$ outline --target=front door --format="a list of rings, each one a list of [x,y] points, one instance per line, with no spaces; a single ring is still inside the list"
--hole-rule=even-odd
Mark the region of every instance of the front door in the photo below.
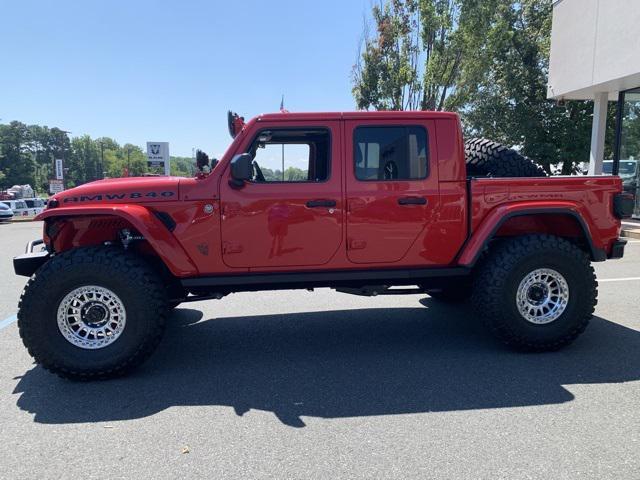
[[[345,121],[346,154],[347,226],[347,254],[350,261],[356,263],[392,263],[401,261],[421,233],[432,221],[439,203],[437,163],[430,161],[436,158],[434,135],[434,121],[422,121],[413,123],[391,125],[381,121],[361,123],[355,120]]]
[[[222,219],[222,246],[224,263],[231,267],[270,268],[297,266],[320,266],[330,261],[341,246],[344,213],[342,197],[339,122],[331,121],[284,128],[280,125],[271,127],[266,122],[255,136],[242,148],[254,158],[253,179],[237,189],[228,184],[230,169],[224,174],[221,185]]]

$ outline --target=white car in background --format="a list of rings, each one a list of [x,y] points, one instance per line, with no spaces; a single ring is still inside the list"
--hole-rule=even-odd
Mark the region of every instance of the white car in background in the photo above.
[[[18,217],[19,216],[26,216],[30,215],[28,206],[24,200],[3,200],[0,202],[6,206],[13,211],[14,215]]]
[[[0,222],[10,221],[13,217],[14,215],[13,211],[8,206],[1,202],[0,203]]]
[[[29,210],[29,215],[37,215],[43,212],[46,207],[46,202],[43,198],[35,197],[33,198],[27,198],[23,199],[27,206]]]

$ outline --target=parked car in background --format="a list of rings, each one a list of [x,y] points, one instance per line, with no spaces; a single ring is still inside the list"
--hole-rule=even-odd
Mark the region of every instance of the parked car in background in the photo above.
[[[15,216],[26,216],[30,215],[28,206],[24,200],[3,200],[1,203],[10,208]]]
[[[46,207],[46,202],[43,198],[35,197],[33,198],[27,198],[23,199],[27,206],[29,210],[29,215],[37,215],[43,212]]]
[[[620,160],[619,165],[619,171],[618,173],[623,182],[623,186],[624,190],[636,195],[637,188],[640,183],[640,167],[639,169],[640,160],[630,159],[632,160]],[[603,163],[603,174],[612,174],[613,170],[613,160],[605,160]]]
[[[636,159],[628,159],[626,160],[620,160],[619,167],[619,175],[623,183],[623,190],[633,195],[634,199],[634,218],[640,218],[640,160]],[[603,163],[603,174],[612,174],[613,168],[613,160],[605,160]]]
[[[14,215],[13,211],[8,206],[1,202],[0,203],[0,222],[10,221],[13,217]]]

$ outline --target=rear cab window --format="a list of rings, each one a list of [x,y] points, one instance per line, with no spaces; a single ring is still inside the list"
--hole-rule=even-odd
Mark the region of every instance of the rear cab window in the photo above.
[[[428,139],[426,129],[421,126],[362,126],[356,128],[354,132],[354,170],[356,179],[360,181],[372,181],[417,180],[427,178],[429,161],[428,156]]]

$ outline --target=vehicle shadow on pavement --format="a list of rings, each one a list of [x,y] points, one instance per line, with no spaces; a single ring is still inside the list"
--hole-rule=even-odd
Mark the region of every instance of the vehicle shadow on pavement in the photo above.
[[[470,306],[443,306],[427,298],[414,308],[349,310],[201,320],[201,312],[183,308],[175,311],[162,346],[144,366],[128,377],[104,382],[78,383],[62,380],[35,366],[20,379],[14,392],[19,394],[17,407],[34,414],[36,422],[51,424],[124,420],[145,417],[176,405],[231,406],[239,416],[253,409],[272,412],[287,426],[304,427],[303,416],[330,418],[543,405],[569,402],[575,397],[562,385],[634,381],[640,379],[640,332],[595,316],[587,332],[574,345],[555,353],[525,354],[509,351],[494,340],[477,321]]]

